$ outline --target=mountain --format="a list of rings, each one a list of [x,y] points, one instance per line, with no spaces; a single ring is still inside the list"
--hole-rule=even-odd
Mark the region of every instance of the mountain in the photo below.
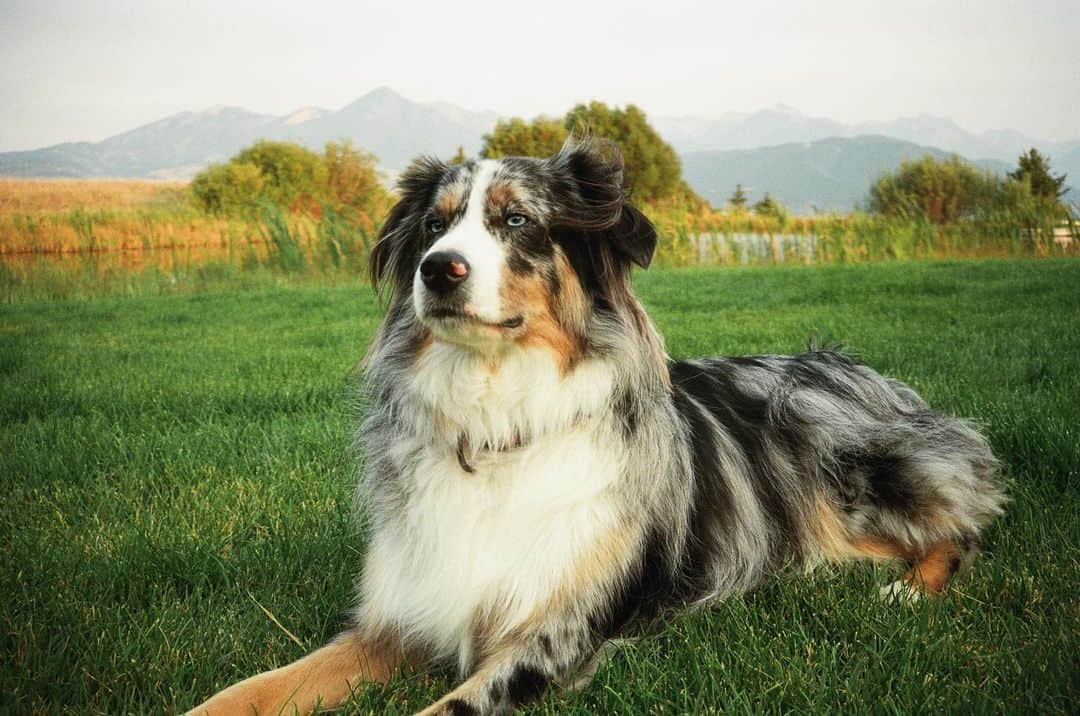
[[[713,119],[690,117],[655,117],[651,120],[660,133],[680,152],[743,149],[797,142],[810,142],[831,137],[854,137],[868,135],[881,135],[970,157],[984,157],[1014,164],[1021,153],[1034,146],[1049,154],[1055,167],[1058,154],[1069,152],[1078,142],[1053,142],[1031,137],[1010,129],[975,133],[967,131],[950,119],[923,114],[884,121],[845,123],[825,118],[807,116],[788,106],[779,105],[751,113],[732,113]]]
[[[446,103],[424,104],[410,101],[385,87],[373,91],[335,112],[327,113],[293,125],[275,137],[297,141],[313,148],[321,148],[326,142],[346,137],[351,138],[360,147],[377,155],[383,167],[399,171],[414,157],[422,153],[430,153],[449,159],[461,145],[471,154],[479,151],[483,134],[491,130],[498,116],[490,112],[471,112]]]
[[[755,112],[726,114],[716,119],[658,116],[651,120],[662,136],[681,153],[688,183],[715,204],[722,205],[738,182],[757,198],[766,190],[794,209],[848,209],[864,198],[873,178],[897,166],[902,159],[953,153],[990,160],[977,162],[1001,172],[1014,165],[1018,155],[1033,145],[1050,156],[1053,171],[1067,173],[1074,187],[1080,179],[1080,141],[1061,143],[1041,142],[1009,129],[974,135],[950,120],[927,115],[855,124],[804,115],[792,107],[779,105]],[[445,102],[416,103],[383,86],[337,110],[306,106],[282,116],[255,113],[239,107],[218,107],[196,112],[183,112],[94,143],[67,143],[36,150],[0,153],[0,175],[188,178],[212,161],[223,161],[259,138],[295,141],[320,151],[326,142],[349,138],[360,148],[374,153],[388,172],[399,172],[411,158],[424,152],[450,158],[460,146],[473,155],[498,118],[494,112],[473,112]],[[1080,202],[1080,192],[1074,190],[1065,198]]]
[[[0,175],[33,176],[103,176],[173,178],[189,177],[212,161],[223,161],[259,138],[297,141],[319,151],[328,140],[352,139],[357,146],[374,153],[386,169],[397,172],[416,154],[430,153],[446,157],[452,156],[460,145],[473,154],[480,149],[481,136],[492,128],[498,116],[490,112],[472,112],[446,103],[415,103],[384,87],[375,90],[335,112],[310,106],[282,116],[260,114],[236,107],[220,107],[198,112],[183,112],[97,142],[66,143],[35,150],[0,153]]]
[[[684,177],[691,186],[715,206],[723,206],[737,184],[741,183],[751,202],[758,200],[767,192],[794,211],[804,213],[814,209],[847,211],[866,199],[870,185],[881,174],[895,168],[905,159],[916,159],[928,154],[944,159],[951,154],[935,147],[924,146],[884,136],[858,136],[854,137],[837,137],[749,149],[686,152],[682,156]],[[983,160],[974,163],[993,171],[1003,174],[1010,166],[995,160]]]

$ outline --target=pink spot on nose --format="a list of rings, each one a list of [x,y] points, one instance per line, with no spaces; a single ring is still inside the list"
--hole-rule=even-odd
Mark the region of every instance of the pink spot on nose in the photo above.
[[[466,264],[458,262],[450,262],[448,266],[448,273],[453,276],[458,277],[463,277],[469,272]]]

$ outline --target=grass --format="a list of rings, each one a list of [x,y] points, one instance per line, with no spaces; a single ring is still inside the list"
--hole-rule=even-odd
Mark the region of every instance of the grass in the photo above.
[[[270,205],[228,215],[209,215],[196,207],[184,183],[129,180],[53,180],[0,178],[0,303],[43,298],[75,298],[116,294],[186,293],[244,285],[322,285],[358,276],[380,223],[367,214],[340,205],[336,211],[322,204],[309,207],[312,213],[283,211]],[[1020,239],[1028,220],[1006,213],[984,220],[962,222],[943,227],[924,220],[888,218],[863,214],[802,216],[770,216],[741,211],[723,211],[671,199],[645,208],[661,235],[656,261],[659,266],[826,263],[1016,256],[1080,255],[1080,241],[1058,247],[1045,232],[1027,231],[1028,239]],[[753,248],[744,239],[754,237]]]
[[[176,181],[153,181],[134,179],[68,179],[0,177],[0,214],[17,212],[60,211],[74,207],[110,209],[167,206],[186,203],[186,182]]]
[[[350,519],[354,466],[347,456],[355,366],[380,318],[380,310],[363,287],[341,285],[0,305],[0,472],[6,480],[0,531],[7,567],[1,584],[0,712],[113,713],[177,712],[235,679],[295,659],[339,630],[349,608],[364,546]],[[676,355],[799,351],[808,340],[844,344],[882,371],[907,379],[941,409],[981,421],[1005,466],[1014,502],[987,535],[987,552],[944,599],[910,608],[886,607],[872,596],[888,576],[868,568],[820,570],[670,621],[655,636],[622,649],[584,692],[547,697],[529,713],[908,712],[1075,712],[1078,694],[1080,547],[1080,261],[1053,259],[812,267],[659,270],[637,274],[636,285]],[[358,695],[344,713],[410,713],[447,690],[451,677],[410,675]],[[294,643],[266,612],[303,642]]]

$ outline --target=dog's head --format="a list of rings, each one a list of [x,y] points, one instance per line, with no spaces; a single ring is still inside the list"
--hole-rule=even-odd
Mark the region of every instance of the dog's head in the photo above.
[[[399,179],[400,200],[390,213],[370,257],[374,284],[391,284],[396,301],[411,301],[417,319],[440,340],[480,349],[531,341],[545,342],[560,352],[573,352],[575,340],[584,330],[588,311],[599,302],[610,307],[629,296],[628,279],[631,262],[647,268],[657,243],[653,225],[625,199],[622,156],[613,144],[593,141],[571,141],[556,155],[544,160],[519,157],[473,161],[455,167],[429,157],[414,162]]]

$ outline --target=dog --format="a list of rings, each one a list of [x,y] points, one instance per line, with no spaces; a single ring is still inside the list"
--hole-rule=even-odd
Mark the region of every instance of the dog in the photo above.
[[[658,240],[652,223],[626,198],[623,161],[616,146],[596,140],[571,140],[553,157],[485,159],[452,166],[432,158],[419,158],[399,179],[399,196],[370,255],[372,279],[387,298],[387,313],[366,359],[367,412],[358,436],[364,463],[357,496],[366,514],[367,550],[351,625],[333,641],[299,661],[230,686],[193,710],[192,714],[307,712],[339,706],[365,682],[385,682],[404,665],[455,664],[462,683],[420,714],[503,714],[555,687],[586,683],[612,639],[634,635],[666,613],[754,589],[785,570],[856,559],[903,560],[911,569],[882,592],[894,600],[938,593],[977,549],[981,531],[1001,511],[1005,497],[996,459],[986,441],[970,424],[934,412],[914,390],[838,352],[813,350],[804,354],[671,361],[658,332],[630,287],[631,266],[649,267]]]

